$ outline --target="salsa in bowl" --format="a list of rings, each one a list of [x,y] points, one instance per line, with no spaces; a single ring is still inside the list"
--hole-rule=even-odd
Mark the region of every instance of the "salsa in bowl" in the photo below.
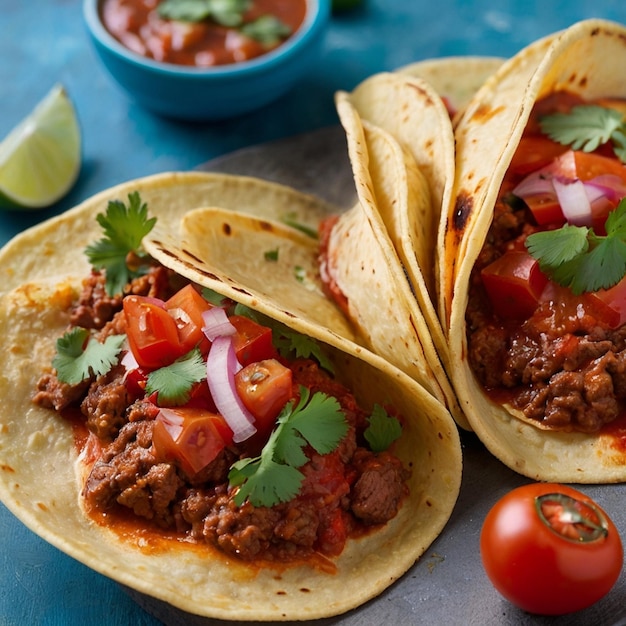
[[[248,0],[225,3],[197,2],[178,2],[171,0],[84,0],[83,7],[85,21],[97,55],[116,82],[139,104],[160,115],[187,120],[215,120],[237,116],[264,106],[287,92],[316,60],[330,12],[330,0],[297,0],[287,3],[274,0]]]

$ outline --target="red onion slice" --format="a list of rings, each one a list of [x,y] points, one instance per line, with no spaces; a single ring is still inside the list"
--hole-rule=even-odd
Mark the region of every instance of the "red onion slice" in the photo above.
[[[210,341],[214,341],[216,337],[228,335],[232,335],[236,333],[236,329],[229,320],[226,311],[220,307],[214,307],[202,313],[203,321],[205,325],[202,330],[206,336]]]
[[[587,195],[584,183],[580,180],[572,181],[568,180],[564,182],[558,178],[554,178],[552,182],[562,211],[568,223],[579,226],[593,226],[593,219],[590,200]]]
[[[213,341],[207,359],[207,380],[209,388],[217,409],[224,418],[233,432],[233,441],[239,443],[251,437],[256,431],[254,424],[254,418],[243,404],[236,390],[234,375],[242,367],[237,360],[231,336],[217,336]]]
[[[533,196],[540,195],[549,195],[554,194],[554,189],[552,180],[553,176],[545,167],[528,175],[513,189],[511,193],[516,196],[523,199]]]

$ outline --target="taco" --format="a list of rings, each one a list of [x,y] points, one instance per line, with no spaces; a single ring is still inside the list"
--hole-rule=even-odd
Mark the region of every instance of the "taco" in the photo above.
[[[534,479],[583,483],[626,481],[626,454],[624,450],[624,310],[622,294],[625,260],[621,227],[626,193],[623,141],[626,89],[614,64],[605,60],[626,58],[626,28],[606,21],[584,21],[531,46],[506,63],[469,104],[456,128],[458,152],[456,193],[457,221],[448,222],[444,254],[454,278],[449,307],[452,376],[459,399],[473,429],[492,452],[511,468]]]
[[[119,186],[15,238],[0,253],[7,285],[0,299],[0,323],[5,362],[0,388],[5,407],[0,428],[0,498],[33,531],[77,560],[125,585],[194,614],[236,620],[312,619],[341,613],[372,598],[404,573],[439,534],[452,511],[460,486],[461,461],[458,434],[448,411],[417,383],[379,357],[345,339],[285,312],[280,321],[263,313],[279,309],[247,296],[246,286],[233,283],[214,301],[207,300],[215,281],[192,266],[172,268],[174,253],[162,249],[150,257],[142,246],[154,219],[171,230],[193,204],[251,208],[266,190],[272,202],[303,213],[323,206],[292,191],[250,179],[193,174],[157,176]],[[266,380],[283,381],[260,394]],[[230,293],[256,307],[237,305]]]

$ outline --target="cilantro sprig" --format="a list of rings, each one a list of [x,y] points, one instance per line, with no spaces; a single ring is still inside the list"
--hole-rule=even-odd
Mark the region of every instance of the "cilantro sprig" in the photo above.
[[[147,257],[141,246],[143,238],[151,231],[156,222],[156,218],[148,218],[147,205],[141,201],[140,194],[136,191],[128,194],[128,207],[121,201],[117,200],[109,201],[105,214],[99,213],[96,218],[104,232],[104,237],[85,248],[85,253],[94,269],[105,270],[106,276],[105,289],[110,296],[122,293],[129,281],[142,273],[142,268],[129,268],[127,261],[128,255],[133,252],[140,258]]]
[[[148,374],[145,391],[147,396],[155,392],[158,394],[158,401],[160,405],[185,405],[188,401],[194,384],[206,378],[206,365],[198,348],[195,348],[188,353],[167,366],[152,371]]]
[[[237,29],[243,35],[255,40],[268,47],[274,46],[291,34],[292,30],[288,25],[274,15],[265,14],[251,21],[245,22],[245,14],[252,6],[251,0],[165,0],[158,5],[157,11],[160,17],[173,20],[195,22],[210,20],[221,26]]]
[[[75,327],[56,340],[56,354],[52,361],[52,365],[56,370],[59,381],[72,385],[76,385],[92,376],[98,376],[106,374],[112,367],[118,363],[118,357],[125,340],[125,335],[109,335],[103,343],[92,337],[87,329]]]
[[[558,143],[569,146],[573,149],[591,152],[607,142],[612,142],[615,153],[621,161],[626,163],[626,121],[618,110],[596,105],[580,105],[572,108],[569,113],[555,113],[542,117],[539,122],[542,132]]]
[[[610,213],[605,223],[606,235],[596,235],[593,228],[566,224],[559,229],[534,233],[527,238],[526,246],[531,255],[539,261],[540,269],[553,281],[572,290],[575,295],[610,288],[619,282],[626,274],[626,199],[622,199],[616,209]]]
[[[308,444],[320,454],[327,454],[335,449],[348,430],[348,424],[337,400],[320,392],[311,395],[308,389],[301,387],[299,404],[289,403],[277,418],[277,426],[259,456],[240,460],[233,464],[229,473],[229,482],[232,487],[239,487],[233,502],[239,507],[247,500],[254,506],[270,507],[292,499],[299,493],[305,475],[299,470],[308,460],[303,448]]]
[[[222,26],[231,27],[239,26],[243,21],[243,15],[251,6],[251,0],[165,0],[158,5],[158,14],[163,18],[183,21],[196,22],[211,19]]]
[[[392,443],[400,437],[402,433],[402,426],[399,420],[395,417],[388,414],[382,406],[375,404],[371,415],[368,419],[368,426],[364,432],[364,436],[370,447],[373,452],[378,453],[386,450],[390,447]]]

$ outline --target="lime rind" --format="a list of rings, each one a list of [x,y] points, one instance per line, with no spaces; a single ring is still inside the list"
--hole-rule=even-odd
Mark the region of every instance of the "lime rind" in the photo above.
[[[81,168],[81,133],[75,109],[64,88],[57,84],[28,116],[20,122],[0,144],[0,205],[9,208],[42,208],[51,205],[63,197],[75,183]]]

